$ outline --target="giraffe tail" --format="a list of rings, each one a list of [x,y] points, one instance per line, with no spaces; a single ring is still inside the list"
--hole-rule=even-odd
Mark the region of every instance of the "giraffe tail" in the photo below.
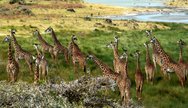
[[[86,65],[84,65],[84,71],[86,74]]]

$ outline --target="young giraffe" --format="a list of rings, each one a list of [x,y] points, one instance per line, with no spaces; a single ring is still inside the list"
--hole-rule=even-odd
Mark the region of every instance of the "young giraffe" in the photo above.
[[[12,37],[9,36],[5,37],[4,42],[9,42],[8,55],[8,61],[6,69],[8,74],[8,81],[12,82],[10,83],[17,81],[17,79],[19,71],[19,66],[17,62],[13,57],[12,50],[11,38]]]
[[[114,57],[113,62],[114,69],[116,73],[120,73],[122,70],[119,68],[123,67],[119,65],[121,64],[124,66],[123,62],[122,64],[121,61],[119,57],[118,50],[118,49],[116,45],[118,45],[114,42],[115,43],[112,42],[106,46],[109,48],[112,48],[113,50]]]
[[[34,76],[34,84],[38,84],[40,77],[39,79],[40,74],[39,76],[39,70],[40,58],[38,56],[36,57],[33,56],[34,61],[35,59],[35,63]]]
[[[48,68],[48,63],[44,56],[43,54],[42,56],[42,54],[38,47],[38,44],[34,44],[34,48],[36,49],[37,53],[37,57],[33,57],[34,60],[35,58],[35,64],[39,66],[39,79],[44,78],[45,82],[47,80]]]
[[[178,63],[181,65],[184,71],[185,80],[187,80],[188,69],[188,65],[183,59],[182,52],[183,54],[183,48],[185,44],[185,42],[184,41],[180,39],[178,42],[177,42],[180,49],[179,55],[179,59]]]
[[[99,67],[102,71],[104,76],[106,76],[116,81],[117,84],[120,91],[122,103],[124,106],[125,104],[128,105],[130,104],[130,89],[131,83],[129,78],[127,77],[126,76],[126,75],[123,76],[118,73],[115,73],[111,68],[96,57],[94,55],[90,55],[86,58],[89,59],[93,60],[96,65],[99,66]]]
[[[74,72],[77,72],[77,70],[76,66],[77,68],[76,64],[78,61],[79,65],[80,67],[81,65],[81,67],[84,71],[85,73],[86,71],[86,60],[85,56],[81,51],[77,44],[75,42],[77,39],[75,35],[73,35],[71,41],[69,45],[69,54],[70,54],[72,58],[72,62],[74,66]]]
[[[54,59],[55,59],[53,50],[53,46],[46,42],[41,35],[38,30],[35,30],[34,33],[35,37],[36,35],[41,45],[42,49],[43,56],[45,54],[43,53],[48,53],[49,52],[53,60]]]
[[[55,33],[52,27],[50,27],[46,29],[45,32],[47,33],[51,33],[52,39],[53,37],[54,44],[54,48],[53,49],[55,58],[57,61],[58,55],[59,53],[63,53],[63,54],[65,58],[66,63],[68,64],[69,60],[68,52],[68,48],[62,45],[57,38]]]
[[[33,72],[33,68],[32,64],[33,64],[32,54],[27,51],[23,49],[22,48],[18,43],[15,36],[15,30],[12,29],[11,32],[11,36],[13,39],[12,38],[14,48],[15,50],[15,58],[18,63],[18,60],[23,59],[25,60],[29,67],[31,74]]]
[[[123,47],[123,52],[124,50],[123,54],[118,58],[122,61],[125,59],[125,64],[124,62],[125,67],[124,65],[125,68],[123,72],[122,70],[120,74],[122,78],[122,85],[125,84],[123,82],[125,82],[126,86],[124,86],[124,88],[120,91],[122,92],[121,95],[122,93],[121,97],[123,98],[124,96],[124,103],[125,101],[126,105],[130,105],[131,96],[130,89],[131,85],[131,81],[129,77],[128,76],[128,58],[127,49],[126,51]]]
[[[140,64],[140,52],[137,50],[134,55],[135,56],[137,60],[136,61],[136,68],[135,77],[136,87],[136,91],[137,99],[140,101],[142,98],[142,92],[143,88],[144,78],[141,71]]]
[[[148,44],[149,44],[147,41],[146,43],[144,43],[145,48],[146,46],[146,60],[145,69],[147,82],[149,82],[149,79],[153,84],[154,76],[154,72],[155,68],[153,63],[152,62],[150,58],[149,48]]]
[[[120,65],[119,66],[120,62],[118,51],[118,46],[119,38],[118,37],[114,37],[115,41],[114,39],[114,43],[112,42],[106,46],[109,48],[112,48],[113,50],[114,57],[113,62],[115,72],[120,73],[121,69],[120,71],[121,66]]]
[[[159,42],[155,37],[152,37],[150,40],[151,43],[155,45],[154,46],[157,53],[158,52],[160,56],[162,66],[162,70],[164,71],[171,72],[175,72],[180,82],[182,87],[184,87],[185,83],[185,78],[183,72],[183,70],[180,64],[175,63],[165,51],[164,51]]]

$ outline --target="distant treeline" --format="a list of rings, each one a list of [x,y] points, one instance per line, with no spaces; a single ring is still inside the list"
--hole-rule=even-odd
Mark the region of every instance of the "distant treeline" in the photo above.
[[[9,3],[12,4],[17,3],[22,4],[26,4],[24,3],[28,0],[9,0]],[[84,0],[59,0],[59,1],[72,2],[82,2]],[[48,1],[54,1],[52,0],[45,0]],[[29,0],[31,1],[33,0]]]

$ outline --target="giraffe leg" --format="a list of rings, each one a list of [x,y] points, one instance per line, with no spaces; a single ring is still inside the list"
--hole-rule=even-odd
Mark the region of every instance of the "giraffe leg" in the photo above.
[[[29,67],[30,73],[31,75],[33,72],[32,66],[33,67],[31,62],[27,61],[25,62],[27,63]]]
[[[67,50],[64,54],[65,60],[68,65],[69,63],[69,57],[68,52]]]

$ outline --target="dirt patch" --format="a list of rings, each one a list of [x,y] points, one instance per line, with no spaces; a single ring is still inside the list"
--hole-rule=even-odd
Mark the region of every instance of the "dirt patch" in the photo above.
[[[0,6],[0,15],[5,15],[7,16],[12,15],[10,16],[15,15],[34,15],[32,11],[28,8],[26,6],[20,5],[14,5],[12,6]]]
[[[62,9],[75,8],[82,8],[86,7],[82,4],[78,3],[55,3],[55,2],[50,5],[37,4],[29,6],[32,8],[36,8],[49,9]]]

